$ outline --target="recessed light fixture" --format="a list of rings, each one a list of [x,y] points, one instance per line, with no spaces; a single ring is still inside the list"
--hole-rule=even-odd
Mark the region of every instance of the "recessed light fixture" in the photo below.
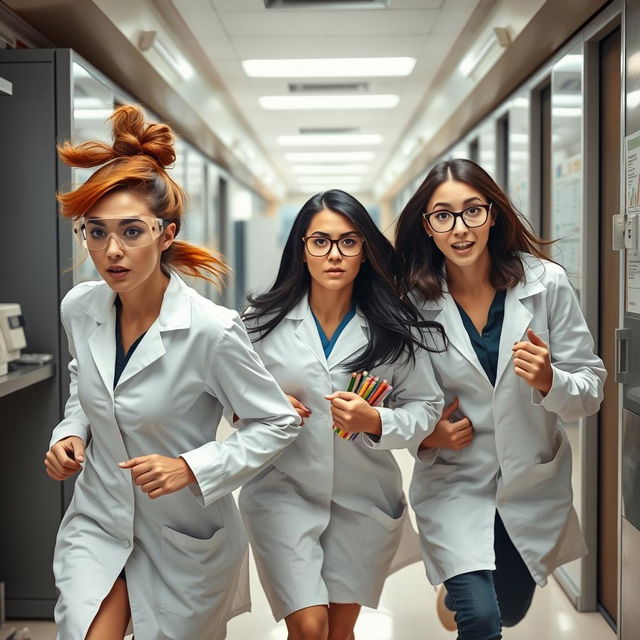
[[[371,161],[375,156],[374,152],[364,151],[340,151],[336,152],[290,152],[285,154],[285,159],[290,162],[362,162]]]
[[[335,165],[296,165],[291,168],[294,174],[332,174],[347,174],[351,173],[356,174],[362,174],[368,172],[369,167],[365,165],[360,165],[356,164],[352,165]]]
[[[316,96],[306,95],[263,96],[258,99],[262,108],[269,110],[313,110],[336,109],[390,109],[396,107],[399,102],[399,96],[391,94],[359,95],[320,95]]]
[[[277,144],[281,146],[302,147],[346,146],[371,146],[381,144],[383,137],[378,134],[301,134],[299,135],[282,135],[277,137]]]
[[[341,77],[378,77],[407,76],[411,74],[416,64],[416,59],[409,57],[380,57],[376,58],[322,58],[300,59],[255,59],[243,60],[241,64],[246,74],[250,77],[272,78]]]

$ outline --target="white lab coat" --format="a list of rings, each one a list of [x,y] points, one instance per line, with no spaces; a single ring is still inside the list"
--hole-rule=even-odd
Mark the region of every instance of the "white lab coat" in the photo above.
[[[415,466],[410,493],[411,504],[416,513],[428,578],[434,585],[465,572],[494,569],[494,517],[497,508],[507,532],[539,586],[555,568],[586,553],[572,499],[571,476],[571,452],[563,424],[596,413],[601,402],[606,374],[602,361],[593,353],[593,341],[565,272],[559,265],[524,254],[525,280],[507,291],[495,386],[490,383],[474,351],[452,296],[446,292],[440,300],[424,303],[423,316],[443,323],[450,343],[445,352],[432,355],[433,367],[448,404],[456,395],[460,402],[460,413],[471,419],[475,432],[471,445],[459,451],[441,450],[420,453]],[[526,340],[526,330],[531,327],[550,347],[554,383],[545,398],[514,373],[512,347],[516,341]]]
[[[389,572],[420,559],[418,539],[409,521],[399,468],[390,449],[416,446],[433,428],[443,408],[442,394],[436,385],[427,351],[418,351],[415,368],[397,363],[375,367],[372,372],[395,386],[386,406],[379,409],[382,421],[382,435],[377,443],[364,435],[351,442],[333,434],[330,404],[324,395],[347,389],[351,371],[343,366],[369,342],[366,320],[358,311],[341,333],[329,357],[325,356],[306,296],[265,339],[251,338],[265,365],[286,393],[296,397],[313,412],[304,422],[300,436],[272,465],[242,488],[239,501],[262,582],[276,620],[305,607],[336,602],[377,606],[384,581]]]
[[[128,362],[114,390],[113,385],[115,357],[115,293],[103,282],[83,283],[72,289],[62,302],[61,311],[73,359],[70,364],[71,387],[63,421],[54,430],[51,443],[75,434],[88,442],[85,465],[75,484],[74,495],[59,530],[54,558],[55,583],[60,593],[55,613],[61,640],[82,640],[101,603],[124,567],[136,640],[225,638],[227,619],[250,608],[246,570],[247,542],[242,522],[230,492],[248,479],[296,437],[300,420],[252,348],[238,315],[201,297],[172,272],[158,319],[152,324]],[[152,500],[132,482],[131,471],[118,468],[117,462],[152,453],[185,458],[196,477],[198,485]],[[244,427],[223,443],[215,442],[216,431],[224,406],[244,418]]]

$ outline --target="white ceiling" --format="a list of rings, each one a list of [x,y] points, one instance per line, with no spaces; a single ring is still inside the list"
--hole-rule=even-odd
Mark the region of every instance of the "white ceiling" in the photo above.
[[[312,9],[282,10],[265,9],[263,0],[170,0],[217,71],[230,97],[292,191],[299,190],[298,180],[285,156],[286,151],[326,151],[332,148],[285,148],[277,145],[276,136],[297,134],[300,128],[354,128],[356,133],[383,135],[382,143],[374,147],[339,147],[340,151],[370,150],[376,152],[361,183],[361,191],[369,191],[413,118],[434,76],[480,0],[391,0],[390,7],[381,9],[340,10]],[[344,110],[266,111],[257,103],[260,96],[289,94],[289,82],[319,83],[333,81],[329,78],[294,78],[268,79],[247,77],[241,66],[241,60],[259,58],[385,57],[408,56],[418,59],[411,76],[396,78],[338,78],[337,82],[359,81],[368,83],[370,94],[398,94],[401,100],[394,109]]]

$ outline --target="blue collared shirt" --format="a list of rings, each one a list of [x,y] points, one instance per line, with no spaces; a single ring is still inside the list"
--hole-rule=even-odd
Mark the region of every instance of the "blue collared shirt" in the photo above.
[[[321,325],[313,312],[312,314],[317,327],[319,335],[326,358],[328,358],[340,335],[350,321],[355,315],[356,311],[355,304],[346,314],[341,321],[331,337],[332,338],[327,337]]]
[[[492,385],[495,385],[501,333],[503,322],[506,290],[496,292],[488,313],[487,322],[481,333],[478,332],[471,319],[460,305],[456,302],[463,324],[468,334],[475,352],[484,370]]]

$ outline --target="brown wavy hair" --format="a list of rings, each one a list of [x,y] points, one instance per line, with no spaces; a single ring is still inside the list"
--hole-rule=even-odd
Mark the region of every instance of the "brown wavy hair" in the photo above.
[[[483,194],[492,205],[491,210],[495,223],[489,234],[488,247],[491,258],[490,282],[497,291],[511,288],[524,279],[524,269],[519,253],[527,253],[542,259],[549,259],[543,248],[553,242],[540,239],[527,227],[528,223],[488,173],[473,161],[462,159],[453,159],[438,163],[430,172],[403,209],[396,228],[395,245],[400,257],[401,273],[407,287],[420,293],[428,300],[435,300],[442,296],[445,282],[444,266],[444,256],[424,230],[422,213],[426,212],[427,205],[437,187],[449,180],[463,182]]]
[[[186,198],[185,192],[167,173],[166,168],[175,162],[174,135],[169,125],[157,123],[146,123],[142,109],[135,105],[122,105],[110,116],[113,132],[113,145],[97,141],[89,141],[76,146],[67,141],[58,146],[58,155],[69,166],[86,168],[103,165],[89,177],[87,181],[73,191],[58,194],[62,216],[75,218],[86,214],[104,196],[118,190],[131,190],[140,196],[154,215],[176,225],[176,236],[180,229]],[[161,262],[163,266],[173,268],[187,275],[203,278],[217,286],[221,285],[229,269],[222,256],[183,241],[176,240],[162,253]]]

